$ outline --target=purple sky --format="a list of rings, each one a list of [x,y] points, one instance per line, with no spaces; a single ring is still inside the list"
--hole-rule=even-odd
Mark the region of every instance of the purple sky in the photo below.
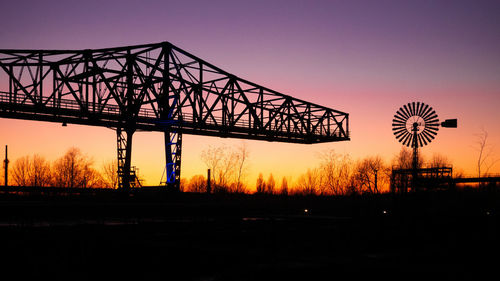
[[[74,49],[99,48],[168,41],[240,77],[292,96],[351,113],[352,141],[348,143],[301,147],[297,148],[304,155],[307,166],[314,166],[314,156],[317,151],[328,148],[350,153],[355,158],[378,154],[386,156],[388,161],[401,148],[393,136],[390,127],[392,117],[400,105],[412,101],[423,101],[436,109],[441,119],[459,118],[459,129],[442,130],[435,141],[423,150],[430,155],[438,151],[449,157],[458,168],[473,173],[475,135],[483,127],[489,132],[492,145],[499,143],[500,97],[500,1],[227,1],[102,1],[4,1],[1,5],[0,49]],[[262,151],[273,151],[293,149],[286,145],[250,142],[253,155],[252,175],[281,163],[266,159]],[[199,149],[193,147],[198,139],[194,137],[186,141],[183,166],[199,160]],[[0,122],[0,144],[17,139],[14,133],[4,134],[12,122],[3,118]],[[91,155],[98,155],[91,144],[75,143]],[[33,148],[26,144],[13,157],[30,153]],[[189,175],[204,172],[182,167]],[[40,135],[36,125],[31,136]],[[291,171],[296,173],[307,168],[303,166]],[[135,151],[146,153],[138,146]],[[110,136],[110,148],[114,144]],[[111,150],[109,158],[116,154]]]

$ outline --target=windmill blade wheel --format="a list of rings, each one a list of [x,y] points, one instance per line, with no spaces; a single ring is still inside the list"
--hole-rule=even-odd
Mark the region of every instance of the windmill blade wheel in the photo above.
[[[392,121],[392,130],[397,140],[408,147],[421,147],[430,143],[433,139],[439,129],[439,121],[438,116],[434,110],[428,105],[422,102],[411,102],[400,107],[397,111]]]

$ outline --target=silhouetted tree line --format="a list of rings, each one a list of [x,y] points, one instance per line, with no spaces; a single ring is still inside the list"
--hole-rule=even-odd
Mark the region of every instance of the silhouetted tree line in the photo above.
[[[14,162],[11,170],[11,179],[13,185],[22,186],[45,187],[90,188],[116,188],[118,180],[117,175],[117,165],[116,160],[105,163],[100,171],[94,168],[93,161],[85,155],[77,148],[71,148],[62,156],[51,163],[41,156],[36,154],[32,156],[25,156],[18,159]]]
[[[388,191],[391,169],[408,169],[412,167],[412,150],[404,148],[393,159],[390,165],[385,164],[380,156],[371,156],[355,161],[347,154],[339,154],[332,150],[325,151],[318,156],[318,167],[309,168],[294,181],[290,178],[284,177],[277,181],[271,172],[266,180],[261,172],[256,181],[255,192],[260,194],[287,195],[329,195],[374,194]],[[94,168],[94,162],[77,148],[71,148],[61,157],[50,163],[41,155],[25,156],[18,159],[12,164],[10,184],[21,186],[85,188],[116,188],[118,181],[116,160],[106,162],[98,169]],[[225,146],[210,146],[202,152],[201,159],[211,171],[211,188],[213,193],[251,193],[250,189],[245,183],[248,166],[249,150],[244,142],[237,147],[233,148]],[[207,178],[203,175],[196,175],[187,180],[181,179],[181,190],[185,191],[202,193],[207,192]],[[436,153],[427,163],[427,167],[436,167],[449,166],[451,162],[445,157]],[[425,165],[424,157],[419,154],[419,168]]]
[[[292,194],[315,195],[341,195],[364,194],[377,194],[389,191],[390,177],[393,169],[407,169],[412,167],[412,150],[403,147],[399,153],[394,156],[390,164],[385,163],[383,159],[379,156],[369,156],[355,161],[347,154],[339,154],[332,150],[323,152],[319,158],[319,163],[317,167],[312,169],[308,169],[304,174],[300,175],[295,183],[293,189],[288,193]],[[427,163],[427,166],[438,167],[447,166],[451,165],[447,158],[439,154],[434,154]],[[426,162],[423,155],[419,155],[419,161],[418,166],[423,167]]]
[[[284,177],[277,181],[271,172],[266,179],[261,172],[256,180],[255,193],[259,194],[288,195],[340,195],[363,194],[376,194],[389,191],[390,177],[392,169],[408,169],[412,167],[412,150],[403,147],[400,152],[394,156],[390,164],[385,163],[380,156],[369,156],[355,161],[347,154],[340,154],[332,150],[324,151],[318,157],[318,165],[313,168],[308,168],[304,173],[299,175],[293,182],[291,178]],[[227,192],[250,193],[249,187],[242,183],[247,168],[248,150],[244,144],[236,149],[225,146],[210,146],[202,152],[201,158],[212,172],[212,192]],[[182,185],[185,191],[196,192],[206,192],[207,180],[204,175],[195,175],[188,181],[184,181]],[[450,161],[445,157],[439,154],[435,154],[426,162],[423,155],[419,155],[419,167],[427,166],[434,167],[450,166]]]

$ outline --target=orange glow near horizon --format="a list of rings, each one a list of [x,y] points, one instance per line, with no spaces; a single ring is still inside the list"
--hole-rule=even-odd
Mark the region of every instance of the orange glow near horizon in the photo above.
[[[366,157],[380,155],[388,166],[402,147],[395,139],[390,128],[392,116],[401,104],[395,104],[393,112],[381,109],[372,103],[350,112],[351,141],[347,142],[329,143],[309,145],[221,138],[187,135],[183,139],[181,178],[189,180],[192,176],[200,174],[206,176],[207,167],[201,159],[201,152],[210,145],[225,145],[233,148],[245,141],[249,150],[248,169],[245,175],[245,181],[249,190],[254,192],[257,175],[261,172],[266,180],[272,172],[278,186],[283,176],[293,182],[310,168],[319,166],[321,153],[332,149],[341,154],[348,154],[355,161]],[[116,138],[115,131],[107,128],[76,125],[69,124],[66,128],[57,123],[30,121],[0,118],[1,133],[0,142],[9,145],[9,157],[12,164],[17,158],[27,155],[39,154],[48,160],[53,161],[64,154],[70,147],[77,147],[94,161],[94,167],[100,170],[103,163],[116,158]],[[475,125],[479,121],[461,118],[459,113],[453,115],[452,110],[446,106],[440,107],[438,101],[438,106],[433,106],[437,111],[441,119],[459,117],[459,124],[457,129],[441,128],[435,140],[420,150],[427,159],[436,153],[446,156],[452,163],[456,172],[462,172],[468,175],[475,175],[477,155],[474,132],[480,132],[480,127]],[[155,132],[138,132],[134,134],[132,164],[138,167],[140,175],[145,180],[144,185],[159,185],[164,167],[164,153],[163,134]],[[498,143],[500,136],[497,131],[489,131],[489,142],[493,144]],[[498,173],[498,164],[489,172]],[[355,112],[365,112],[364,116]]]

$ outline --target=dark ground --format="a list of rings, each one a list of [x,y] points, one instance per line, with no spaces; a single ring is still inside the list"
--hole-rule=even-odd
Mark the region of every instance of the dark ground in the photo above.
[[[85,192],[80,195],[32,192],[28,194],[0,193],[0,229],[1,247],[0,276],[13,275],[18,279],[23,278],[78,280],[100,279],[177,280],[347,280],[369,279],[396,280],[498,280],[499,266],[499,217],[500,195],[495,192],[464,191],[423,193],[394,197],[389,195],[344,197],[275,197],[232,195],[174,194],[149,190],[127,196],[114,192]]]

